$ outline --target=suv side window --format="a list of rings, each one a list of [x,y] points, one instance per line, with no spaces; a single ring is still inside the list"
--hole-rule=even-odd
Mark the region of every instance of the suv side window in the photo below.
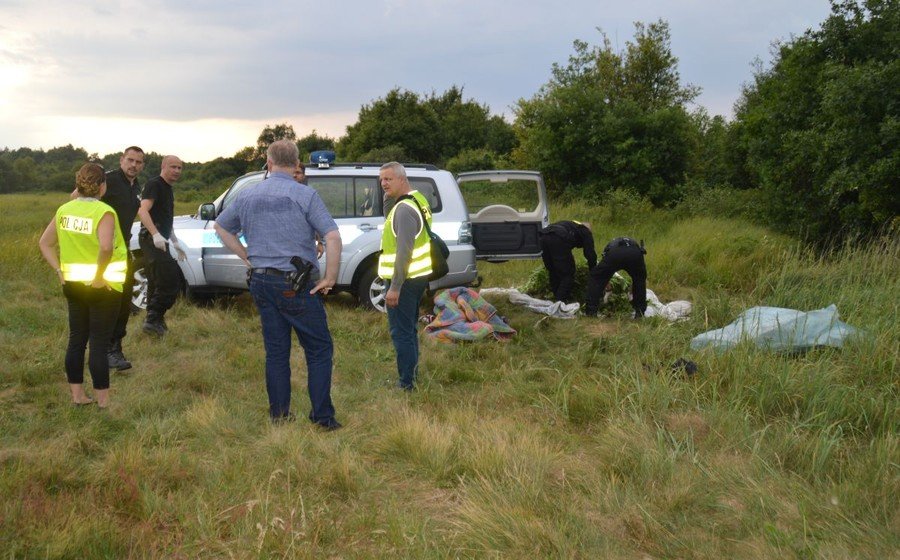
[[[429,203],[429,205],[433,214],[440,212],[442,208],[439,193],[434,181],[431,179],[423,178],[409,177],[410,184],[413,190],[417,190],[425,196]]]
[[[330,214],[334,219],[378,215],[381,206],[380,201],[382,191],[378,185],[377,177],[352,177],[327,175],[308,177],[307,183],[318,192]]]

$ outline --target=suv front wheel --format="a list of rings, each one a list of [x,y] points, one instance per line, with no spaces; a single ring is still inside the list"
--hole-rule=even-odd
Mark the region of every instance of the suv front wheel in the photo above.
[[[361,307],[365,309],[376,310],[382,312],[386,312],[385,304],[386,284],[384,279],[380,278],[377,274],[377,264],[372,266],[361,275],[356,292],[357,298]]]
[[[148,288],[148,280],[142,264],[140,267],[135,269],[134,274],[134,283],[132,288],[131,307],[131,311],[134,315],[146,309]]]

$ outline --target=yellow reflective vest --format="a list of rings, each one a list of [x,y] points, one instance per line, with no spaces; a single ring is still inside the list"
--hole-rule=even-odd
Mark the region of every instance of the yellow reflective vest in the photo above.
[[[393,217],[398,207],[402,204],[410,206],[417,214],[421,216],[419,208],[413,200],[405,199],[399,201],[391,210],[385,222],[382,238],[381,247],[382,252],[378,262],[378,275],[386,280],[392,278],[396,261],[397,245],[396,231],[393,226]],[[429,275],[432,271],[432,266],[430,252],[430,239],[423,223],[416,235],[407,271],[407,278],[415,278]],[[430,207],[426,198],[419,191],[413,190],[408,194],[418,200],[430,228],[432,222]]]
[[[97,230],[101,219],[107,212],[114,216],[114,243],[113,254],[102,276],[114,290],[122,292],[127,270],[127,251],[115,211],[107,204],[95,199],[75,199],[61,206],[56,213],[56,229],[60,250],[61,270],[65,281],[91,283],[97,274],[97,260],[100,248]]]

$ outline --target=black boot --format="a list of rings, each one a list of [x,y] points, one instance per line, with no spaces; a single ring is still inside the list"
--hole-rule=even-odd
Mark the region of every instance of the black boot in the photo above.
[[[161,336],[165,335],[167,329],[162,320],[161,316],[154,312],[148,311],[145,321],[142,328],[144,332],[152,335]]]
[[[118,371],[129,370],[132,366],[131,362],[126,359],[122,350],[121,339],[115,339],[111,345],[108,354],[108,362],[110,369],[114,369]]]

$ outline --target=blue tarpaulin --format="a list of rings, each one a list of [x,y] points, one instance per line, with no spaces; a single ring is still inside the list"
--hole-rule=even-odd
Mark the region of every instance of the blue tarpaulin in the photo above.
[[[807,312],[784,308],[768,307],[754,307],[744,312],[733,322],[725,327],[700,334],[691,340],[691,349],[696,350],[709,347],[719,350],[726,350],[732,348],[742,341],[752,341],[757,347],[778,352],[801,352],[817,346],[828,346],[840,348],[848,337],[858,335],[860,331],[840,320],[836,306],[833,304],[825,308]]]

